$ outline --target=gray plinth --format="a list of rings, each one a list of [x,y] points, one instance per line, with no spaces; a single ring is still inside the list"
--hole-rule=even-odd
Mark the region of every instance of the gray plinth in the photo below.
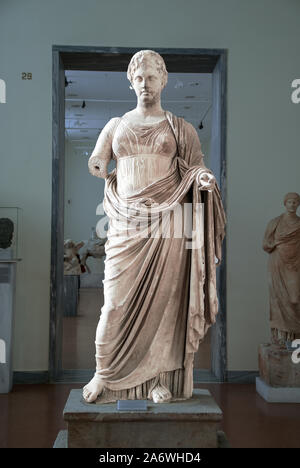
[[[148,410],[143,412],[118,412],[116,403],[99,405],[86,403],[82,397],[82,389],[71,391],[64,410],[64,419],[68,424],[67,448],[148,448],[214,448],[218,447],[218,434],[222,417],[222,412],[215,402],[209,391],[201,389],[194,390],[193,397],[189,400],[160,404],[149,401]]]
[[[67,430],[63,430],[59,432],[53,446],[53,448],[68,448],[67,443],[68,434]]]
[[[274,403],[300,403],[300,388],[292,387],[272,387],[259,377],[256,377],[256,389],[257,393],[261,395],[267,402]]]
[[[1,261],[0,264],[0,393],[7,393],[11,390],[13,381],[12,356],[12,336],[14,317],[15,291],[16,273],[16,261],[10,261],[6,262]]]
[[[68,448],[68,432],[67,430],[63,430],[58,433],[58,434],[53,446],[53,448]],[[218,431],[217,432],[217,438],[218,448],[230,448],[230,445],[228,441],[224,432],[220,430]]]

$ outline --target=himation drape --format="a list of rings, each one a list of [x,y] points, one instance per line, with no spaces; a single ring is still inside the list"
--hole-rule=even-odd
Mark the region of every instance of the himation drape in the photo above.
[[[210,326],[214,323],[218,308],[216,285],[216,262],[221,262],[221,246],[224,235],[225,218],[218,186],[213,192],[199,191],[199,175],[206,169],[199,154],[199,142],[196,132],[191,133],[184,120],[166,112],[167,117],[177,143],[177,153],[167,174],[129,197],[118,194],[116,169],[109,174],[105,181],[104,209],[109,218],[109,228],[107,233],[104,288],[104,302],[96,334],[97,359],[101,366],[97,369],[105,383],[105,389],[98,399],[98,403],[120,399],[139,399],[150,398],[151,391],[158,382],[170,389],[174,399],[191,398],[193,387],[193,360],[199,344]]]
[[[291,341],[300,334],[300,222],[296,223],[295,226],[289,226],[284,217],[286,216],[282,215],[270,221],[266,230],[263,242],[263,248],[270,254],[268,263],[269,275],[270,311],[270,323],[271,329],[277,330],[285,339],[291,338]]]

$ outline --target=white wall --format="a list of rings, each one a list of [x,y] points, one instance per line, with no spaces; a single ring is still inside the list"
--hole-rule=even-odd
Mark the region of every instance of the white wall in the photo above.
[[[51,202],[52,114],[52,61],[51,48],[53,44],[133,47],[228,48],[228,125],[227,130],[228,178],[228,225],[227,234],[228,256],[228,357],[230,370],[257,370],[257,344],[268,339],[266,263],[267,259],[261,248],[261,241],[267,221],[281,212],[283,195],[289,191],[299,191],[299,137],[300,105],[292,104],[290,97],[292,80],[299,77],[300,2],[293,0],[190,0],[186,2],[179,0],[102,0],[64,0],[43,1],[39,0],[2,0],[0,6],[0,78],[7,82],[7,103],[0,104],[1,134],[1,172],[0,195],[1,205],[18,206],[24,209],[24,244],[23,261],[18,267],[17,306],[14,336],[14,370],[44,370],[48,368]],[[25,71],[33,74],[33,81],[23,81],[20,74]]]

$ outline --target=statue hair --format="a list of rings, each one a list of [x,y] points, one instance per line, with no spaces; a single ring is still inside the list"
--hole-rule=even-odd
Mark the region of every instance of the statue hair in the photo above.
[[[296,199],[298,203],[299,206],[300,204],[300,195],[298,193],[294,192],[289,192],[291,193],[287,193],[284,198],[284,205],[286,205],[286,202],[290,199]]]
[[[165,87],[167,83],[168,79],[168,72],[167,72],[164,60],[161,55],[156,52],[152,50],[141,50],[133,55],[128,66],[127,72],[127,76],[128,80],[132,83],[133,77],[135,72],[138,68],[142,64],[153,62],[157,70],[160,74],[162,78],[163,87]]]

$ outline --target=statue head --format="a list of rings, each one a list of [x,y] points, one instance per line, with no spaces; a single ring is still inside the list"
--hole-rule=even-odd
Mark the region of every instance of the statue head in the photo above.
[[[142,67],[153,67],[158,75],[160,76],[161,82],[161,90],[166,86],[168,78],[168,73],[166,69],[165,63],[161,55],[156,52],[152,50],[141,50],[133,55],[128,66],[127,73],[127,77],[131,84],[133,85],[134,76],[137,70]]]
[[[289,192],[291,193],[287,193],[284,198],[284,204],[288,212],[296,212],[298,207],[300,204],[300,196],[299,194],[294,192]]]
[[[0,218],[0,248],[6,249],[6,248],[10,247],[12,242],[14,229],[14,223],[8,218]]]

